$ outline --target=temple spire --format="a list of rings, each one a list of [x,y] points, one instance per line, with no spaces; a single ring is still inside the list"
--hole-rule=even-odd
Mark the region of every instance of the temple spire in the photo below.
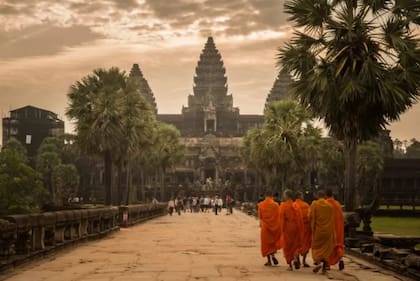
[[[266,109],[267,108],[269,103],[289,98],[291,97],[290,90],[290,86],[293,81],[290,75],[280,72],[277,77],[266,99],[265,108]]]
[[[193,98],[190,98],[189,106],[193,106],[197,104],[208,106],[210,99],[216,108],[227,107],[232,107],[232,97],[226,94],[228,90],[227,83],[227,78],[225,75],[226,72],[221,55],[214,42],[213,37],[209,36],[201,53],[195,72],[193,93]]]
[[[131,68],[129,76],[133,78],[138,79],[139,83],[139,87],[140,93],[144,96],[151,106],[156,115],[157,113],[157,106],[156,104],[154,95],[149,85],[147,80],[144,78],[143,74],[140,69],[138,64],[133,64],[132,68]]]

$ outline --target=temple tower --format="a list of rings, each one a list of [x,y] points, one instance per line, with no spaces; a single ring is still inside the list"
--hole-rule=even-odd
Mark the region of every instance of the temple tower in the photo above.
[[[157,113],[157,106],[156,104],[154,95],[149,85],[147,80],[144,77],[140,69],[138,64],[133,64],[132,68],[131,68],[129,76],[138,80],[140,93],[144,96],[149,103],[153,110],[156,115]]]
[[[228,136],[236,133],[238,129],[239,108],[233,108],[233,100],[232,95],[227,94],[228,90],[226,72],[221,55],[216,46],[212,37],[208,37],[208,39],[201,54],[195,70],[193,94],[188,96],[188,107],[184,107],[182,111],[185,127],[185,133],[188,135],[195,135],[197,136],[210,133],[221,136]]]
[[[280,72],[277,77],[274,83],[272,88],[269,93],[266,99],[265,108],[266,109],[269,103],[289,98],[291,98],[290,90],[291,84],[293,81],[290,75]]]

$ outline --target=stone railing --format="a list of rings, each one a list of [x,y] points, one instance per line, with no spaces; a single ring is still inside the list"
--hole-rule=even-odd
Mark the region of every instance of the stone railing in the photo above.
[[[157,204],[147,204],[120,206],[119,210],[121,221],[120,225],[123,227],[127,227],[144,221],[152,218],[166,214],[167,208],[167,203],[159,203]]]
[[[151,204],[135,205],[116,207],[108,207],[72,210],[7,216],[0,219],[0,271],[14,266],[34,257],[50,252],[70,244],[85,240],[98,238],[118,229],[122,226],[129,226],[162,215],[166,213],[166,204]]]

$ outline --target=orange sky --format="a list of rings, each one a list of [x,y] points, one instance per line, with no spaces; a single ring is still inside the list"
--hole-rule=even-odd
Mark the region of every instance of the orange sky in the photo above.
[[[194,70],[207,36],[212,35],[224,61],[228,77],[229,93],[233,94],[234,104],[240,108],[241,113],[262,113],[264,102],[276,76],[275,61],[276,49],[289,38],[291,30],[282,11],[283,1],[275,0],[197,0],[91,0],[87,1],[71,0],[65,1],[43,0],[0,0],[0,115],[6,116],[9,110],[30,104],[56,112],[66,121],[67,132],[71,127],[64,115],[67,104],[66,92],[71,84],[91,72],[94,68],[116,66],[129,71],[133,63],[138,63],[155,94],[159,113],[180,113],[182,105],[186,105],[188,96],[192,91]],[[401,121],[391,126],[391,135],[401,139],[420,138],[418,122],[420,115],[420,106],[416,105],[401,117]]]

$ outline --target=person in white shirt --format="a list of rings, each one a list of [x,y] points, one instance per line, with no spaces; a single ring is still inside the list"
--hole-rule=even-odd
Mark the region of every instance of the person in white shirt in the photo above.
[[[206,196],[204,199],[204,206],[205,212],[207,212],[209,208],[210,201],[209,197]]]
[[[220,213],[223,205],[223,200],[221,198],[220,199],[218,195],[216,195],[214,206],[215,210],[215,215],[218,215],[218,210]]]
[[[175,203],[173,199],[171,198],[168,202],[168,211],[170,215],[171,217],[173,212],[174,211],[175,205]]]

